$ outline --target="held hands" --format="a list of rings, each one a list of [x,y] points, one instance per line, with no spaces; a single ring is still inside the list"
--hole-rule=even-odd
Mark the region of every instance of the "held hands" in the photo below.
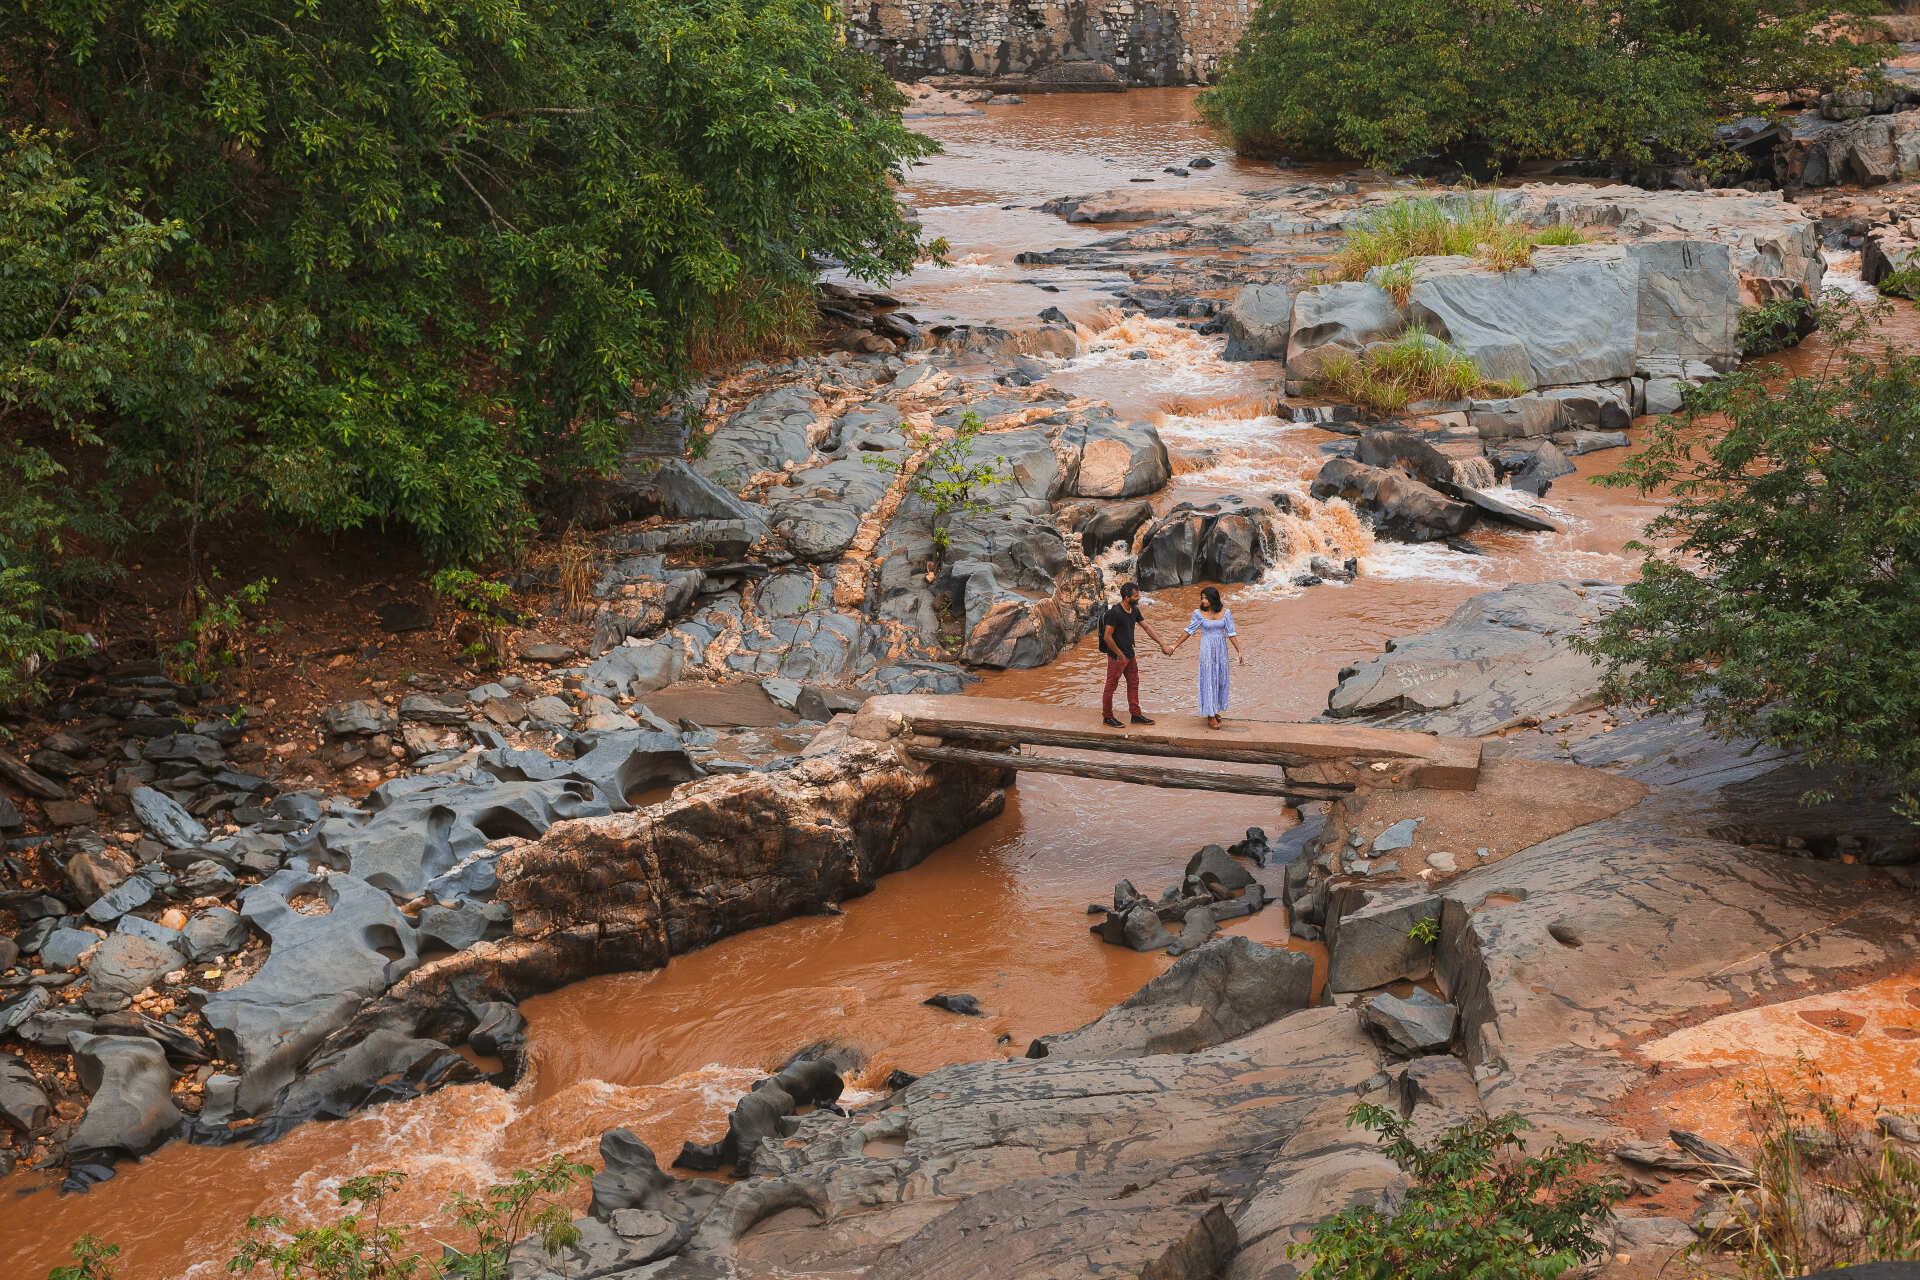
[[[1160,645],[1164,656],[1170,656],[1175,652],[1174,648],[1169,646],[1162,642]]]

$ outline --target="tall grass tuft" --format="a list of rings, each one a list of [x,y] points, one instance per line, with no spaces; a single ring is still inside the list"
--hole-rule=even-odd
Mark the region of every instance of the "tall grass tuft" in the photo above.
[[[1827,1088],[1819,1070],[1802,1059],[1791,1094],[1768,1078],[1743,1089],[1755,1158],[1750,1177],[1730,1172],[1718,1180],[1732,1187],[1725,1224],[1715,1238],[1691,1247],[1697,1256],[1721,1253],[1749,1280],[1772,1280],[1865,1261],[1920,1259],[1920,1143],[1900,1141],[1896,1134],[1914,1137],[1914,1118],[1889,1113],[1869,1117],[1855,1098],[1839,1099]]]
[[[1358,356],[1341,353],[1325,361],[1316,387],[1321,393],[1352,400],[1378,412],[1395,413],[1416,402],[1432,400],[1451,401],[1481,396],[1518,394],[1519,388],[1508,382],[1487,379],[1473,359],[1415,324],[1390,344],[1377,346]]]
[[[1409,258],[1438,256],[1475,256],[1496,272],[1530,265],[1532,250],[1540,244],[1563,245],[1583,243],[1583,234],[1568,223],[1536,228],[1520,225],[1494,192],[1468,192],[1440,197],[1414,197],[1393,201],[1363,215],[1346,233],[1346,245],[1335,257],[1330,280],[1361,280],[1373,268],[1396,266]]]

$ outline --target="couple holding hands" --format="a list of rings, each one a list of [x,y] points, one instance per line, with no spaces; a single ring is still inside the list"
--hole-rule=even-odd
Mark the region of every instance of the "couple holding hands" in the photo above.
[[[1108,608],[1100,623],[1100,648],[1108,658],[1103,700],[1104,724],[1119,727],[1123,723],[1114,715],[1113,698],[1120,679],[1125,678],[1132,723],[1154,724],[1141,710],[1138,694],[1139,676],[1134,644],[1135,627],[1140,627],[1170,657],[1192,636],[1199,634],[1198,693],[1199,711],[1211,729],[1218,729],[1229,702],[1229,644],[1238,663],[1245,664],[1230,611],[1225,608],[1217,587],[1202,588],[1202,605],[1193,611],[1184,633],[1170,648],[1145,620],[1140,610],[1140,590],[1131,582],[1122,587],[1119,603]]]

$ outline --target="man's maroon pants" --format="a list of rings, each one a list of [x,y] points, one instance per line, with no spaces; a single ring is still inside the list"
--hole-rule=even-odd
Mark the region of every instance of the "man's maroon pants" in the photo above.
[[[1103,715],[1108,718],[1114,718],[1113,703],[1115,691],[1123,675],[1126,681],[1130,714],[1137,717],[1143,714],[1139,700],[1139,674],[1137,660],[1133,658],[1119,658],[1110,656],[1103,693]]]

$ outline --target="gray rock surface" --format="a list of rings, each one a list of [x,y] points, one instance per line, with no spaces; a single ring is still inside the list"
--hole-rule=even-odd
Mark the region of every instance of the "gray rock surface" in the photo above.
[[[1328,358],[1339,353],[1357,357],[1368,344],[1393,338],[1405,327],[1406,318],[1385,289],[1365,282],[1342,282],[1305,287],[1294,296],[1286,358],[1289,379],[1309,379],[1319,376]]]
[[[99,1154],[143,1155],[174,1137],[184,1120],[171,1098],[172,1074],[161,1046],[148,1038],[133,1036],[108,1036],[77,1033],[70,1039],[81,1086],[92,1096],[68,1144],[74,1155]]]
[[[23,1135],[35,1132],[43,1127],[51,1112],[46,1092],[33,1071],[21,1057],[8,1053],[0,1053],[0,1119]]]
[[[1277,360],[1286,358],[1292,329],[1293,293],[1285,284],[1250,284],[1242,287],[1233,297],[1221,317],[1229,337],[1222,357],[1228,361]]]
[[[149,836],[173,848],[191,848],[205,843],[210,838],[206,828],[189,814],[183,806],[166,794],[151,787],[138,787],[130,794],[129,800],[135,816]]]
[[[1349,502],[1383,537],[1410,542],[1440,541],[1463,534],[1476,520],[1473,507],[1450,498],[1400,472],[1371,467],[1351,459],[1330,458],[1315,478],[1309,492],[1317,501],[1337,497]]]
[[[1407,307],[1409,318],[1472,358],[1487,378],[1516,381],[1523,388],[1603,381],[1631,376],[1636,352],[1638,272],[1626,249],[1616,245],[1580,245],[1537,248],[1531,268],[1500,273],[1443,259],[1422,259]]]
[[[1028,1058],[1126,1059],[1166,1053],[1188,1053],[1222,1044],[1308,1006],[1313,968],[1312,959],[1304,954],[1261,945],[1242,936],[1232,935],[1214,940],[1179,958],[1171,967],[1096,1020],[1077,1030],[1039,1037],[1027,1050]]]
[[[387,893],[348,873],[309,878],[285,871],[247,890],[241,898],[241,915],[272,939],[267,961],[246,983],[208,995],[202,1010],[224,1057],[242,1068],[241,1106],[249,1114],[272,1101],[310,1051],[418,963],[414,923],[401,914]],[[303,914],[289,899],[314,895],[329,908],[324,914]]]
[[[1595,704],[1601,680],[1597,667],[1565,646],[1564,638],[1602,614],[1619,599],[1619,588],[1603,583],[1560,581],[1517,585],[1468,599],[1434,632],[1391,640],[1387,653],[1344,669],[1329,701],[1329,715],[1459,736],[1481,736],[1532,718],[1545,718]]]
[[[117,1008],[168,973],[184,967],[186,956],[173,947],[135,934],[115,932],[101,944],[87,970],[91,989],[83,1001],[91,1008]]]
[[[1419,886],[1386,884],[1381,886],[1335,888],[1328,909],[1328,991],[1338,993],[1368,990],[1400,981],[1424,978],[1434,966],[1434,946],[1412,936],[1415,926],[1425,922],[1439,923],[1443,902]]]
[[[1457,1024],[1457,1009],[1417,986],[1406,997],[1384,994],[1373,997],[1364,1007],[1362,1015],[1368,1025],[1378,1031],[1395,1051],[1408,1056],[1443,1052],[1451,1041]]]

